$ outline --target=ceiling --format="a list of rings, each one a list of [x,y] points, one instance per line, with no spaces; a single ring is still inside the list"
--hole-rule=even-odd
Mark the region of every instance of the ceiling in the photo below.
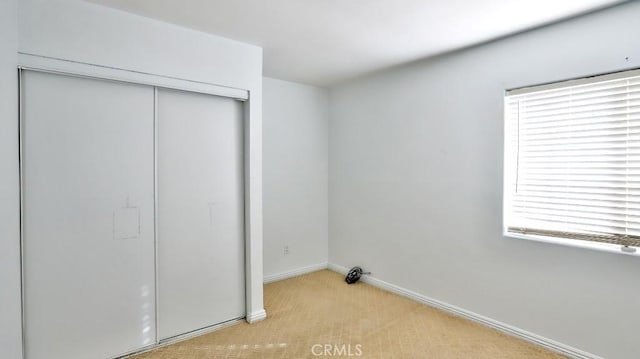
[[[465,47],[622,2],[618,0],[179,0],[86,0],[96,3],[263,47],[264,51],[264,76],[321,86],[330,86],[378,70]]]

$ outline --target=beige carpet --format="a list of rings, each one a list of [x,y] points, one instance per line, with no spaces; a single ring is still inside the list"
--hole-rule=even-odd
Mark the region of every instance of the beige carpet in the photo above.
[[[342,275],[326,270],[266,285],[264,291],[268,319],[251,325],[243,323],[136,356],[137,359],[284,358],[366,358],[404,359],[419,358],[447,359],[452,358],[501,359],[565,358],[557,354],[464,319],[459,318],[360,282],[352,285],[346,285]]]

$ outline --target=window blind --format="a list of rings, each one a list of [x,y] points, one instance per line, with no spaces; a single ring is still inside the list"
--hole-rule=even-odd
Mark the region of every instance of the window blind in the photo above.
[[[529,235],[601,242],[629,246],[640,247],[640,71],[636,70],[510,91],[505,95],[505,203],[504,224],[507,232]]]

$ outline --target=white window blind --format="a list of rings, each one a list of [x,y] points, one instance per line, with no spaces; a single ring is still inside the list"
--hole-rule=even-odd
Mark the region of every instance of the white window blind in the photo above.
[[[636,70],[553,84],[508,91],[505,98],[505,202],[504,223],[506,232],[527,235],[593,241],[627,246],[640,247],[640,71]]]

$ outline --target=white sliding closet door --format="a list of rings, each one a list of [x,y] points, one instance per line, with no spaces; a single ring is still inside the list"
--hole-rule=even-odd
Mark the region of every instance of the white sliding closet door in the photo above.
[[[114,357],[155,343],[154,220],[154,90],[150,87],[28,71],[24,71],[22,92],[23,106],[22,129],[23,247],[26,359],[98,359]]]
[[[242,103],[232,99],[188,92],[158,89],[158,274],[159,338],[164,339],[245,316],[244,231],[243,138]]]

